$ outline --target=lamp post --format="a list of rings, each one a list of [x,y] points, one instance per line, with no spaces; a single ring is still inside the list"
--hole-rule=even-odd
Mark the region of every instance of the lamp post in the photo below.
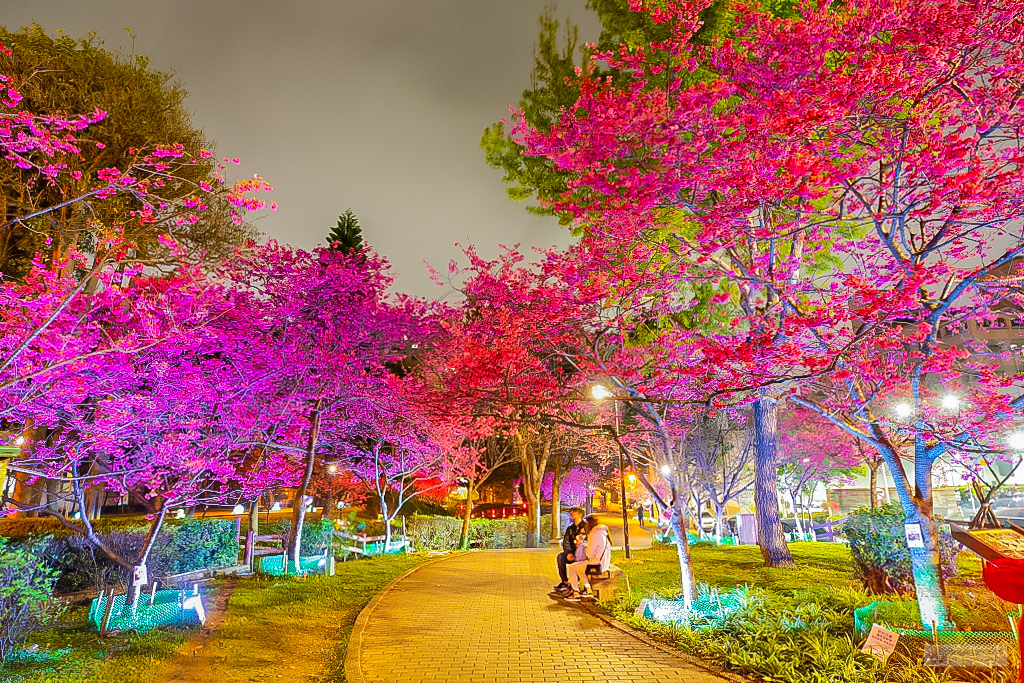
[[[615,408],[615,430],[614,434],[618,448],[618,462],[620,490],[621,497],[620,501],[623,523],[625,557],[631,560],[631,553],[628,520],[628,513],[626,505],[626,488],[623,455],[623,448],[620,440],[619,427],[619,410],[617,402]],[[602,385],[597,384],[592,387],[591,393],[594,399],[599,402],[605,399],[614,398],[612,392]]]

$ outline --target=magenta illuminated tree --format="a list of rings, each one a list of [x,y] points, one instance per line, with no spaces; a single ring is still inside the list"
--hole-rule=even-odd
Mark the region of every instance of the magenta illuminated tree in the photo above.
[[[671,26],[675,36],[658,47],[602,56],[635,73],[635,82],[620,89],[582,78],[580,101],[551,133],[520,130],[531,149],[577,175],[576,194],[560,208],[599,225],[603,234],[623,240],[653,239],[693,277],[728,283],[741,313],[730,336],[708,339],[700,361],[736,369],[733,387],[756,391],[755,416],[761,460],[773,460],[778,398],[790,392],[882,453],[894,474],[907,523],[921,526],[925,545],[911,550],[922,621],[948,625],[931,508],[931,468],[939,454],[978,441],[981,418],[1008,420],[1018,408],[995,390],[1011,382],[965,358],[971,345],[948,342],[945,337],[972,318],[987,319],[1014,294],[1009,269],[1022,249],[1018,86],[1013,75],[1022,60],[1020,7],[969,1],[904,3],[867,0],[848,5],[802,4],[793,18],[772,17],[753,3],[735,3],[736,26],[724,43],[699,48],[689,43],[702,2],[664,2],[651,9],[652,17]],[[927,386],[960,385],[975,370],[980,373],[964,403],[972,408],[962,421],[937,420],[929,405],[941,392]],[[879,396],[903,395],[911,410],[900,424]],[[699,64],[711,66],[716,77],[697,80],[686,76]],[[903,472],[899,452],[913,453],[914,477]],[[802,378],[823,378],[812,389]]]

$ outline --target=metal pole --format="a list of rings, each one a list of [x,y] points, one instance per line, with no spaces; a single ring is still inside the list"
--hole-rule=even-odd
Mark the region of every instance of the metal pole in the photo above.
[[[616,421],[616,442],[619,447],[618,452],[618,465],[620,472],[621,507],[623,523],[624,543],[625,555],[626,559],[631,559],[631,554],[629,532],[629,521],[628,512],[626,504],[626,493],[625,476],[623,458],[623,450],[620,439],[619,428],[619,404],[616,403],[615,417]]]

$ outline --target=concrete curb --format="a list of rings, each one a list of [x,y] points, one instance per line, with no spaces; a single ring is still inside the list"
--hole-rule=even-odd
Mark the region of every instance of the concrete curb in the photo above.
[[[750,683],[750,679],[738,675],[724,670],[706,661],[677,649],[664,645],[646,634],[631,627],[612,616],[596,604],[588,602],[581,602],[580,605],[590,614],[609,626],[618,630],[651,647],[676,658],[719,678],[736,683]]]
[[[430,566],[462,554],[463,553],[453,553],[448,555],[429,560],[405,572],[388,583],[361,611],[358,615],[352,630],[346,652],[344,667],[345,676],[348,683],[365,683],[360,664],[360,655],[362,647],[363,633],[376,607],[389,592],[400,582],[425,567]]]

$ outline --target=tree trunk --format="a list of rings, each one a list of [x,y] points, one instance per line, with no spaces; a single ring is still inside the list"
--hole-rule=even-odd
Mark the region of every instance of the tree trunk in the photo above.
[[[877,489],[877,477],[879,464],[880,464],[878,460],[872,459],[867,462],[869,469],[869,491],[870,499],[869,504],[872,511],[876,509],[877,505],[877,497],[876,493]]]
[[[763,395],[754,403],[754,454],[755,476],[754,488],[755,510],[758,527],[758,542],[767,567],[790,568],[795,567],[795,563],[786,543],[779,509],[778,498],[776,454],[778,428],[777,423],[777,404],[773,398]]]
[[[715,526],[716,542],[720,544],[723,538],[724,514],[724,505],[720,505],[715,501],[713,501],[715,509]]]
[[[250,504],[249,515],[249,528],[253,535],[254,536],[259,535],[259,497]]]
[[[473,504],[474,486],[471,480],[467,485],[467,495],[465,508],[459,542],[459,550],[468,550],[470,527],[473,508]]]
[[[693,569],[687,538],[689,524],[688,507],[683,501],[681,496],[676,496],[673,500],[674,513],[671,518],[676,545],[679,564],[683,603],[684,609],[691,609],[696,593],[696,586]]]
[[[550,534],[551,538],[558,538],[561,536],[560,523],[560,496],[561,458],[559,456],[554,458],[553,468],[553,472],[551,510],[551,517]]]
[[[166,506],[162,506],[148,533],[139,556],[136,566],[145,568],[147,564],[150,553],[156,541],[166,515]],[[134,613],[137,608],[143,582],[136,582],[136,574],[133,568],[130,580],[128,594],[128,598],[126,602],[126,609]]]
[[[305,468],[302,479],[296,493],[293,512],[291,537],[289,541],[288,555],[295,564],[296,574],[300,571],[301,538],[304,525],[306,508],[305,501],[306,494],[310,484],[314,467],[321,420],[320,401],[318,400],[314,405],[309,415],[310,429],[307,443]]]
[[[382,517],[384,521],[384,534],[385,538],[384,543],[384,547],[385,553],[389,550],[391,541],[391,520],[389,516],[389,510],[386,501],[385,496],[381,496],[381,507]]]
[[[795,522],[795,529],[798,534],[803,535],[803,526],[799,510],[799,506],[796,493],[794,492],[792,488],[788,488],[790,499],[793,506],[793,514]]]

